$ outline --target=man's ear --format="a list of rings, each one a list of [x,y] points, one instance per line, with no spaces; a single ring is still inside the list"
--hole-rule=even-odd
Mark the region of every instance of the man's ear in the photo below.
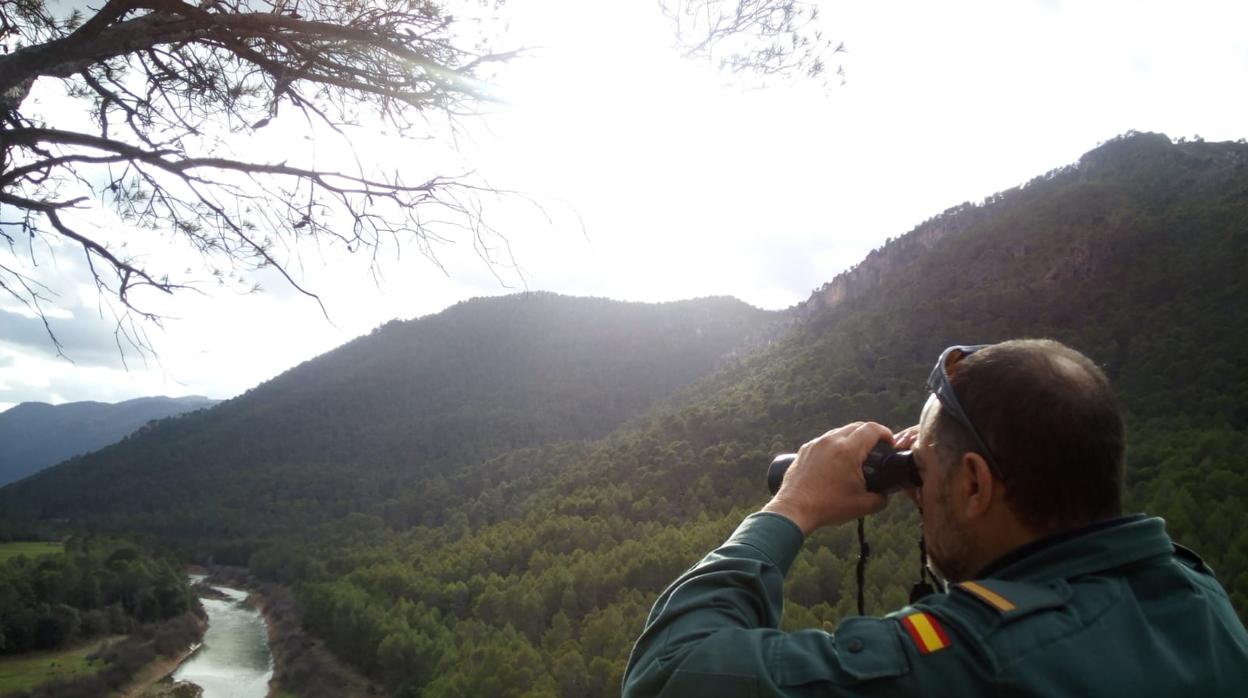
[[[982,456],[973,452],[965,452],[959,465],[962,477],[960,488],[963,495],[963,513],[968,518],[977,518],[985,514],[991,507],[994,497],[999,497],[1001,493],[999,486],[993,477],[992,471]]]

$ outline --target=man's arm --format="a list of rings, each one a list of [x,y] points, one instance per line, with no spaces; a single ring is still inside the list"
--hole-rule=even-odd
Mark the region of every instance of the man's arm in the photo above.
[[[823,525],[835,525],[883,508],[886,499],[865,489],[860,464],[871,446],[891,434],[881,425],[857,424],[837,429],[803,446],[780,491],[762,512],[749,516],[726,542],[672,584],[657,601],[629,660],[623,688],[625,696],[792,696],[799,686],[817,683],[824,687],[851,686],[864,679],[904,674],[909,668],[894,622],[858,617],[844,622],[835,637],[820,631],[782,633],[778,629],[783,607],[783,579],[801,547],[805,534]]]
[[[656,602],[645,629],[634,647],[625,676],[624,695],[631,696],[677,695],[695,688],[700,695],[731,695],[733,683],[754,684],[756,678],[769,674],[762,646],[766,640],[743,631],[778,628],[783,608],[783,578],[802,545],[802,533],[792,521],[778,515],[761,513],[747,518],[727,542],[674,582]]]

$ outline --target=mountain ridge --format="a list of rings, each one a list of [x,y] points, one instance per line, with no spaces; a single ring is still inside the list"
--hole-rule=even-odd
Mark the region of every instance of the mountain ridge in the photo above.
[[[53,501],[75,501],[99,512],[110,509],[118,496],[145,510],[201,492],[222,477],[244,478],[261,488],[287,489],[290,478],[308,478],[328,520],[346,513],[334,502],[346,493],[355,494],[357,473],[382,473],[391,481],[403,481],[517,448],[603,435],[655,401],[717,368],[739,344],[763,334],[778,315],[723,296],[664,303],[634,303],[537,293],[462,301],[441,312],[406,321],[392,321],[329,352],[300,364],[190,420],[166,420],[149,426],[115,446],[46,471],[21,487],[56,492]],[[264,499],[222,503],[243,531],[255,527],[253,514],[291,503]],[[142,478],[147,491],[121,491],[132,478]]]
[[[22,402],[0,413],[0,486],[27,476],[72,457],[93,451],[120,440],[139,429],[152,420],[161,419],[212,406],[220,401],[201,396],[186,396],[175,398],[164,396],[152,396],[131,399],[115,403],[95,401],[80,401],[55,405],[36,401]]]
[[[1175,166],[1192,167],[1217,162],[1221,167],[1242,168],[1248,166],[1248,151],[1242,139],[1236,142],[1173,141],[1163,133],[1129,131],[1104,142],[1082,156],[1074,163],[1053,169],[1024,183],[989,195],[978,203],[968,201],[951,207],[869,252],[862,260],[813,291],[809,297],[792,309],[798,314],[807,318],[823,308],[830,308],[870,291],[890,275],[905,267],[948,236],[961,234],[971,227],[985,223],[1006,199],[1028,188],[1064,175],[1075,175],[1085,182],[1092,182],[1111,174],[1129,173],[1138,169],[1142,164],[1164,160]]]

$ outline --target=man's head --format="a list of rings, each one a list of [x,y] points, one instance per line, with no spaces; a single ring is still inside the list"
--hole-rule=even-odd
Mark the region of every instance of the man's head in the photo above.
[[[972,434],[932,395],[924,409],[915,457],[925,484],[916,495],[923,510],[925,532],[934,565],[952,582],[967,578],[993,559],[1030,540],[1120,514],[1123,459],[1123,428],[1107,378],[1091,360],[1072,349],[1052,340],[1015,340],[980,349],[950,366],[948,374],[956,399],[992,455],[987,459]]]

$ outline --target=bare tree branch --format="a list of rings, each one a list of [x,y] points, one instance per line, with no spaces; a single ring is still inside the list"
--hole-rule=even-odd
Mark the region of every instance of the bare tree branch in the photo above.
[[[357,160],[354,169],[329,169],[299,161],[265,162],[230,145],[266,126],[287,107],[347,139],[346,127],[361,125],[369,112],[397,133],[422,135],[429,114],[447,118],[474,113],[487,96],[477,75],[484,66],[516,55],[468,47],[452,18],[433,3],[405,0],[206,0],[198,5],[176,0],[109,0],[90,17],[55,16],[38,0],[0,0],[0,131],[0,208],[10,216],[0,236],[12,243],[16,236],[67,240],[82,250],[98,290],[120,302],[119,333],[134,338],[128,314],[158,322],[158,314],[136,305],[135,289],[150,288],[168,294],[194,285],[150,266],[162,260],[138,259],[112,236],[74,225],[61,212],[95,203],[113,209],[124,226],[170,235],[199,253],[214,277],[272,268],[293,288],[320,303],[319,296],[299,283],[277,251],[295,251],[300,241],[325,239],[355,251],[408,242],[430,256],[443,236],[430,229],[419,209],[440,208],[472,230],[483,230],[478,195],[485,191],[458,177],[432,176],[410,181],[403,172],[380,172]],[[89,107],[95,131],[43,121],[23,107],[32,85],[39,79],[59,80]],[[46,295],[16,268],[0,267],[0,287],[41,316]]]
[[[132,320],[160,322],[138,289],[168,293],[197,287],[194,271],[178,275],[166,258],[133,251],[130,241],[155,241],[197,253],[209,275],[220,283],[270,268],[318,304],[321,299],[297,280],[300,244],[324,242],[376,258],[380,245],[411,245],[436,263],[435,245],[465,236],[492,271],[519,271],[503,233],[485,222],[483,200],[500,193],[474,179],[377,166],[361,156],[349,139],[365,125],[413,139],[428,136],[431,121],[476,114],[491,97],[483,78],[492,65],[518,55],[471,40],[458,20],[433,0],[109,0],[88,17],[74,9],[57,16],[40,0],[0,0],[0,218],[0,239],[30,241],[28,258],[34,266],[33,243],[62,241],[83,254],[100,296],[119,302],[118,335],[143,345],[143,333]],[[814,7],[797,0],[659,0],[689,57],[718,61],[725,70],[768,76],[821,75],[830,45],[817,30]],[[305,124],[307,137],[330,135],[350,154],[328,168],[309,153],[257,156],[260,133],[272,124]],[[26,103],[36,81],[58,82],[91,116],[87,127],[69,111],[41,114]],[[40,315],[50,293],[17,268],[0,266],[0,288]]]
[[[820,27],[820,15],[816,4],[799,0],[658,0],[659,8],[671,23],[678,47],[686,57],[708,61],[724,72],[766,82],[775,80],[816,79],[827,81],[828,65],[835,55],[844,51],[844,46],[827,38]],[[839,65],[834,74],[843,83],[844,71]]]

